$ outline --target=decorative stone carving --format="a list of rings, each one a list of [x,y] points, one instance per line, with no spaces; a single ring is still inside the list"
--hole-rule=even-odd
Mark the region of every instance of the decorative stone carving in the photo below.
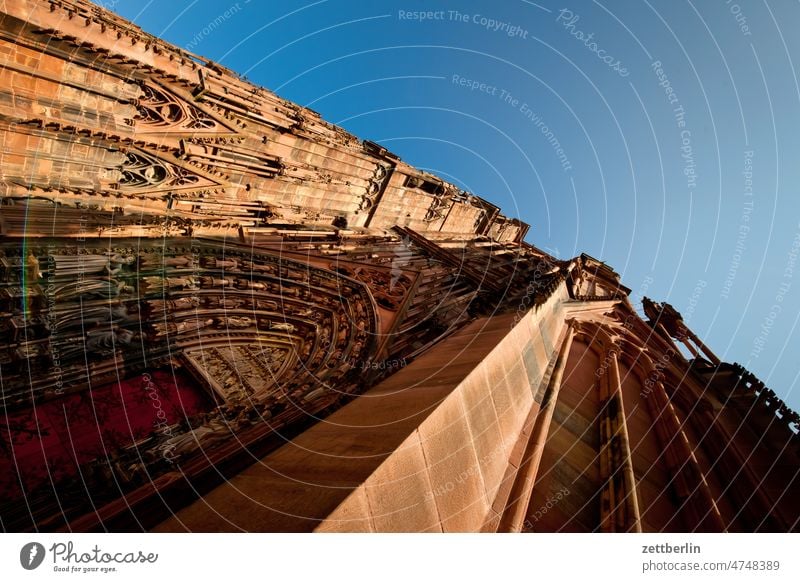
[[[114,169],[120,173],[117,187],[123,191],[161,196],[173,190],[180,190],[217,187],[218,183],[175,164],[170,163],[140,150],[127,150],[122,165]]]
[[[135,120],[136,124],[156,128],[160,130],[177,128],[196,131],[201,130],[214,130],[218,124],[210,117],[199,109],[177,99],[166,91],[146,83],[141,84],[142,95],[135,102],[137,113]]]

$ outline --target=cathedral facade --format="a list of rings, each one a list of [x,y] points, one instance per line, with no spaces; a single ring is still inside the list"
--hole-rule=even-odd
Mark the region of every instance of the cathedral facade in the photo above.
[[[670,305],[644,299],[641,316],[613,268],[586,254],[562,261],[524,241],[529,227],[488,201],[409,165],[379,144],[363,140],[213,62],[175,47],[86,0],[8,0],[0,13],[0,400],[0,523],[5,531],[376,531],[593,532],[796,531],[800,514],[798,415],[742,366],[720,361]]]

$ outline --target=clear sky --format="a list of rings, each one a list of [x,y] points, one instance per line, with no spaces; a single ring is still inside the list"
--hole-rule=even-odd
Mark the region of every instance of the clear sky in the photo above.
[[[639,2],[458,1],[248,0],[107,0],[99,2],[166,40],[225,65],[286,98],[313,109],[358,136],[381,143],[408,162],[436,174],[500,205],[505,213],[531,223],[530,242],[564,259],[585,252],[614,266],[638,302],[643,294],[672,304],[701,338],[724,360],[745,364],[796,409],[800,409],[800,193],[800,86],[796,67],[800,67],[800,4],[793,2],[646,0]]]

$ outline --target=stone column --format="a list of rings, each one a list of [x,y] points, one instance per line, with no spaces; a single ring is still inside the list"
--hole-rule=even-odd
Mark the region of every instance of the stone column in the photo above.
[[[504,510],[497,532],[520,532],[523,527],[528,507],[553,416],[575,332],[573,320],[568,320],[566,325],[565,336],[562,342],[553,371],[551,375],[533,431],[529,440],[509,497],[510,502]]]
[[[654,389],[647,399],[655,425],[660,428],[664,457],[670,471],[675,477],[678,496],[686,498],[686,503],[690,503],[696,523],[687,525],[694,531],[715,531],[722,532],[726,530],[725,526],[709,486],[675,409],[668,396],[663,382],[664,376],[660,371],[652,370],[648,379]],[[703,526],[704,521],[707,525]]]
[[[618,363],[619,347],[615,345],[607,353],[609,364],[609,373],[608,377],[610,398],[617,398],[618,437],[620,438],[623,455],[623,473],[626,491],[625,496],[626,512],[628,517],[626,525],[628,531],[641,532],[641,521],[631,452],[620,377]]]
[[[687,329],[686,332],[687,337],[696,345],[709,360],[713,364],[717,367],[720,363],[720,359],[698,338],[692,331]]]
[[[690,352],[693,356],[695,358],[699,357],[699,351],[692,342],[687,334],[683,333],[677,338]]]

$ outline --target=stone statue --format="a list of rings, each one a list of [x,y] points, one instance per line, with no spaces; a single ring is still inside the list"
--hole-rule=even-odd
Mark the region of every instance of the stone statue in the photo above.
[[[29,277],[35,281],[38,281],[42,276],[40,268],[39,260],[34,256],[33,252],[29,252],[27,256],[25,261],[25,265],[29,273]]]
[[[63,300],[71,299],[77,296],[83,296],[87,298],[116,298],[123,294],[133,293],[136,290],[132,286],[122,281],[118,281],[109,278],[107,279],[97,279],[85,280],[67,284],[56,289],[55,294],[56,297]]]
[[[274,322],[269,322],[268,329],[276,331],[285,331],[292,334],[295,330],[295,326],[289,323],[283,322],[278,323]]]
[[[234,259],[225,259],[225,260],[216,258],[214,261],[213,266],[218,269],[224,269],[228,270],[233,269],[238,269],[239,265],[238,261]]]
[[[193,268],[195,264],[194,258],[188,255],[170,256],[166,256],[158,254],[151,255],[144,255],[141,260],[141,266],[146,268],[165,267],[188,268]]]
[[[54,277],[92,275],[105,272],[109,276],[114,276],[120,273],[124,266],[133,264],[136,260],[134,256],[126,256],[115,253],[108,253],[101,255],[88,254],[66,255],[55,255],[51,256],[54,266]]]
[[[195,278],[190,276],[172,276],[168,277],[152,276],[147,276],[142,279],[145,285],[147,293],[153,293],[161,291],[165,289],[185,289],[194,290],[198,288],[197,283]]]
[[[85,328],[90,328],[95,325],[106,324],[128,323],[138,319],[130,315],[125,304],[117,302],[108,306],[94,307],[81,310],[77,308],[64,312],[60,313],[56,320],[55,327],[59,330],[67,329],[71,327],[82,326]]]
[[[216,326],[219,329],[243,329],[251,327],[254,323],[252,318],[241,316],[226,316],[228,317],[219,318],[218,322]]]
[[[251,272],[258,272],[270,274],[275,274],[276,270],[275,266],[270,264],[264,265],[259,264],[252,262],[243,262],[242,265],[245,270],[249,270]]]
[[[86,348],[87,352],[105,352],[114,351],[115,349],[129,345],[134,337],[134,333],[125,329],[111,329],[109,330],[92,330],[87,333],[86,338]]]
[[[213,317],[205,320],[193,319],[182,321],[176,324],[175,329],[176,333],[184,333],[198,331],[213,324],[214,322]]]

